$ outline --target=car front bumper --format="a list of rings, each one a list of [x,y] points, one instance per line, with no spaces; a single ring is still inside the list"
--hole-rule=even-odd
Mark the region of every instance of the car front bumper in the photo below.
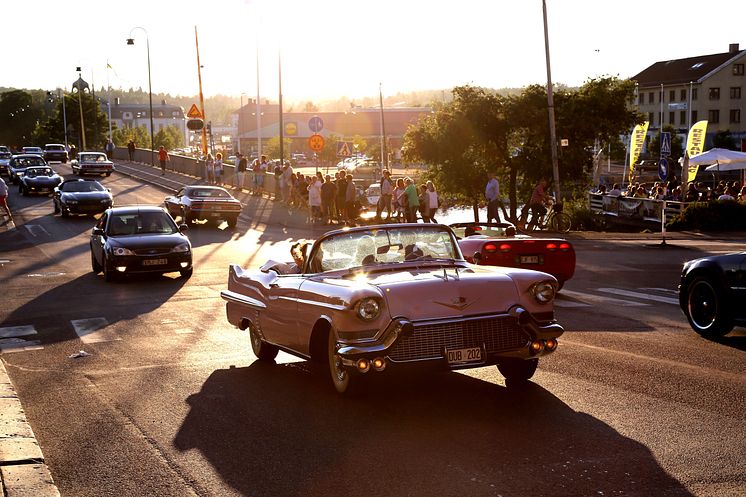
[[[112,206],[112,202],[102,203],[83,203],[79,202],[74,204],[66,202],[62,204],[62,208],[70,214],[89,215],[102,213]]]
[[[192,252],[185,253],[172,253],[149,256],[127,255],[129,256],[109,256],[107,263],[109,267],[119,274],[165,273],[188,270],[192,268]]]

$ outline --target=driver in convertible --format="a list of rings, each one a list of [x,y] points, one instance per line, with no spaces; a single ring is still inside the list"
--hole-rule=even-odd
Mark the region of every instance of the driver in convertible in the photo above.
[[[291,246],[290,252],[293,259],[293,263],[289,265],[288,274],[298,274],[302,272],[306,257],[307,250],[309,244],[305,243],[297,242]]]

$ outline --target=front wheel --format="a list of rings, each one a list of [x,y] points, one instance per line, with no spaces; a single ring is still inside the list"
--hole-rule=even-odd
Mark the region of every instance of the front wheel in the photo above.
[[[104,280],[107,282],[113,282],[117,280],[118,276],[116,272],[106,260],[104,257],[102,264],[102,268],[104,276]]]
[[[498,369],[505,378],[508,384],[519,385],[527,382],[534,374],[538,365],[538,359],[528,359],[528,360],[512,358],[508,358],[502,360],[497,366]]]
[[[238,220],[237,217],[230,217],[232,218],[228,218],[226,222],[227,222],[228,227],[233,228],[235,228]]]
[[[190,269],[185,269],[178,271],[180,272],[180,276],[185,279],[189,279],[192,276],[193,272],[193,268],[188,268]]]
[[[551,222],[550,227],[553,231],[561,233],[566,233],[570,231],[571,227],[571,219],[569,215],[563,212],[555,212],[552,218]]]
[[[355,393],[358,389],[361,379],[356,377],[343,366],[341,357],[337,353],[335,336],[333,330],[329,330],[328,337],[327,358],[328,356],[328,366],[334,388],[340,394],[345,394],[350,395]]]
[[[725,300],[721,290],[715,284],[705,277],[697,277],[690,283],[687,295],[687,305],[686,314],[689,322],[694,331],[703,336],[709,338],[720,337],[730,332],[734,326],[732,318],[725,307]]]
[[[105,175],[106,177],[110,177],[111,176],[111,172],[109,172],[105,173]]]
[[[277,347],[263,341],[256,331],[254,325],[250,325],[249,329],[251,345],[253,353],[260,361],[267,362],[273,361],[277,355],[279,351]]]

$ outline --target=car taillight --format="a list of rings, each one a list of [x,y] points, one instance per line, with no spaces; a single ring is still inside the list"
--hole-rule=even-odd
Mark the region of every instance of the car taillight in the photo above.
[[[557,245],[554,243],[548,243],[546,247],[548,251],[553,251],[557,250]]]
[[[562,243],[559,245],[559,249],[563,251],[567,251],[570,250],[571,247],[569,243]]]
[[[483,246],[483,250],[484,252],[493,253],[497,251],[497,245],[493,243],[488,243]]]

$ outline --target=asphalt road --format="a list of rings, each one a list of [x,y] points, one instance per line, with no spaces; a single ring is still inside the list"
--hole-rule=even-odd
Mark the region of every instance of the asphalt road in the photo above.
[[[276,365],[259,364],[251,353],[247,335],[228,325],[219,291],[224,288],[230,261],[255,268],[269,258],[286,259],[290,242],[313,234],[259,225],[242,216],[236,229],[201,225],[190,230],[195,250],[195,273],[189,281],[169,276],[139,277],[111,285],[91,273],[88,238],[93,219],[53,217],[51,200],[45,197],[20,198],[14,190],[11,200],[18,229],[0,237],[3,300],[0,312],[1,354],[62,496],[298,496],[369,494],[397,496],[746,496],[743,462],[746,458],[746,331],[736,331],[718,343],[702,339],[690,330],[674,299],[681,262],[701,255],[744,249],[744,240],[678,240],[664,248],[639,240],[601,239],[576,241],[578,271],[559,297],[557,315],[567,330],[556,353],[542,361],[532,383],[523,391],[508,390],[495,367],[456,373],[411,375],[390,371],[371,384],[366,395],[350,399],[337,396],[326,379],[303,362],[281,353]],[[161,203],[165,192],[116,174],[101,181],[113,191],[116,203]],[[81,349],[91,355],[71,359]]]

